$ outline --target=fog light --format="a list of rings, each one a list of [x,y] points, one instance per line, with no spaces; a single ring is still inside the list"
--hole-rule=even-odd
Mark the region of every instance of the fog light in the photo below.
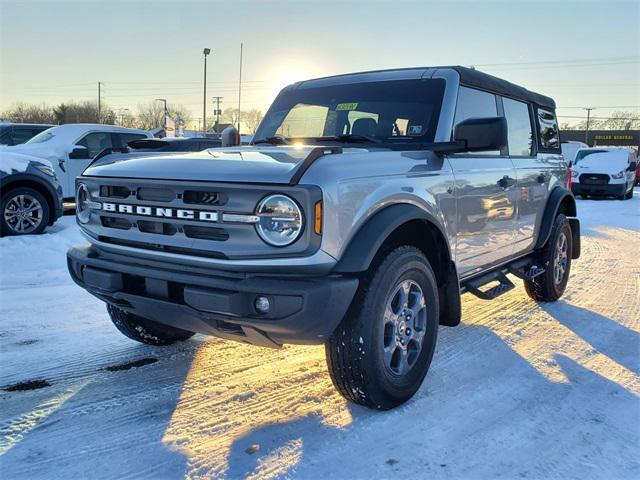
[[[269,311],[270,307],[270,303],[268,298],[264,296],[261,296],[256,298],[254,305],[257,311],[261,313],[266,313]]]

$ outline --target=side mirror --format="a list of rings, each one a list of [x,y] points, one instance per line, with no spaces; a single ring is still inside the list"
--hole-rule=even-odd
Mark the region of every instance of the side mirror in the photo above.
[[[224,147],[235,146],[240,145],[240,136],[238,131],[234,126],[230,126],[222,131],[221,136],[221,145]]]
[[[490,117],[486,118],[470,118],[459,123],[455,126],[454,133],[454,142],[464,143],[465,150],[470,152],[477,151],[485,151],[500,150],[507,145],[507,123],[505,117]]]
[[[72,159],[88,159],[90,158],[90,154],[88,148],[85,147],[80,145],[75,145],[73,149],[69,154],[69,158]]]
[[[632,172],[636,170],[637,166],[637,161],[632,161],[629,166],[628,169],[628,171]]]

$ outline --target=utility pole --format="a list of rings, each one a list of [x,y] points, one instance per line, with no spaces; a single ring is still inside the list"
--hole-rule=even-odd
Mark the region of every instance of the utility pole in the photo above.
[[[221,113],[220,104],[223,97],[221,96],[215,96],[211,98],[216,102],[216,107],[214,110],[214,115],[216,116],[216,120],[215,125],[217,126],[219,123]]]
[[[238,132],[238,136],[240,136],[240,125],[241,113],[240,115],[241,109],[241,95],[242,73],[243,50],[243,43],[241,43],[240,52],[240,60],[239,77],[239,81],[238,104],[238,126],[237,128]]]
[[[211,52],[210,48],[203,48],[204,62],[204,71],[203,94],[203,136],[207,129],[206,104],[206,95],[207,79],[206,81],[207,75],[207,57]]]
[[[593,109],[594,111],[596,109],[592,107],[587,107],[587,108],[582,109],[587,111],[586,131],[585,132],[585,143],[589,144],[588,143],[588,135],[590,123],[590,113]]]
[[[98,82],[98,123],[101,123],[101,82]]]

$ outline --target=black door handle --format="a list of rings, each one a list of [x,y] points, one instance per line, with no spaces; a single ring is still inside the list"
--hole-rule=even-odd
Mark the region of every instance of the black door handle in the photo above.
[[[516,181],[516,180],[512,178],[507,175],[505,175],[497,182],[500,187],[504,189],[506,189],[511,186],[515,185]]]

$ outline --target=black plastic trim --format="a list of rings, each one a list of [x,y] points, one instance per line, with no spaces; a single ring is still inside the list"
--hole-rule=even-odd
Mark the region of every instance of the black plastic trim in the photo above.
[[[397,204],[385,208],[373,215],[358,231],[350,242],[333,271],[337,273],[349,273],[367,271],[375,255],[384,242],[395,229],[412,220],[423,220],[436,227],[446,240],[446,235],[442,228],[434,218],[425,211],[413,205],[407,204]],[[451,258],[448,242],[447,243],[447,258]]]

